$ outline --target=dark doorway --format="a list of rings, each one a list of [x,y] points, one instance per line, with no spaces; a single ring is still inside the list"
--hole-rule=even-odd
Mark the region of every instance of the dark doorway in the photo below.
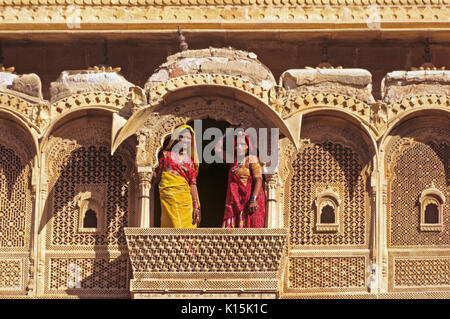
[[[213,164],[201,163],[197,180],[197,185],[201,208],[202,220],[199,227],[221,227],[223,217],[226,195],[227,186],[228,164],[212,163]],[[214,127],[219,128],[224,134],[226,128],[230,126],[230,123],[223,121],[218,121],[208,118],[202,120],[202,135],[207,128]],[[154,209],[155,227],[160,227],[161,217],[161,208],[158,187],[158,185],[154,184]],[[198,152],[202,151],[211,141],[202,141],[202,145],[197,145]],[[165,140],[163,150],[167,146],[170,136]],[[194,121],[186,123],[194,128]],[[161,149],[159,156],[163,153]]]

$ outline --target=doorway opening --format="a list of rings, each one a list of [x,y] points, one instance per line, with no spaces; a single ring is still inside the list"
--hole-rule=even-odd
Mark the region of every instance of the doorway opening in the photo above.
[[[202,219],[199,228],[214,228],[221,227],[224,211],[226,196],[229,164],[213,163],[209,164],[200,162],[199,172],[197,179],[197,186],[201,209]],[[161,206],[158,187],[155,182],[153,185],[154,211],[154,227],[160,227],[161,223]],[[202,120],[202,134],[209,128],[214,127],[220,129],[224,135],[226,128],[232,125],[225,121],[218,121],[208,118]],[[202,141],[202,145],[197,145],[197,151],[199,152],[203,150],[205,146],[212,142],[211,140]],[[162,150],[157,154],[159,159],[163,152],[169,142],[170,136],[164,142]],[[186,123],[194,128],[194,121]]]

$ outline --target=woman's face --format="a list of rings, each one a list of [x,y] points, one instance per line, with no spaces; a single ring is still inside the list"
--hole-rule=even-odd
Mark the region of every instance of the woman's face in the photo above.
[[[181,147],[183,150],[187,150],[190,148],[192,140],[192,138],[191,134],[189,130],[185,130],[179,135],[178,139],[178,143],[180,143]]]
[[[237,145],[236,149],[237,153],[237,156],[242,157],[246,155],[248,147],[244,137],[242,136],[238,136],[237,139]]]

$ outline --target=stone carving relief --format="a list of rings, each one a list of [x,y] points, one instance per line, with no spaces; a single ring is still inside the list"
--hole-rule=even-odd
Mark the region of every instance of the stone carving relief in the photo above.
[[[234,125],[239,125],[244,128],[253,127],[257,128],[262,127],[267,127],[267,125],[250,106],[239,101],[225,98],[212,96],[213,97],[198,97],[186,99],[161,108],[150,116],[146,121],[143,128],[138,134],[138,143],[137,156],[138,166],[146,166],[157,167],[157,155],[163,144],[165,138],[170,135],[175,127],[193,120],[210,117],[217,120],[224,120]]]
[[[20,290],[22,287],[22,259],[13,259],[7,258],[9,259],[0,259],[0,291],[11,290]]]
[[[49,219],[46,228],[46,249],[45,266],[49,273],[45,280],[45,293],[62,295],[71,294],[70,278],[77,275],[79,288],[76,292],[77,295],[101,295],[108,293],[117,296],[127,294],[129,275],[125,244],[124,227],[128,226],[135,209],[135,194],[131,179],[135,171],[134,167],[135,151],[132,143],[124,143],[115,155],[110,155],[110,118],[97,116],[93,118],[88,117],[75,120],[59,128],[50,135],[48,144],[43,149],[47,156],[48,184],[47,215]],[[85,225],[85,216],[92,213],[97,223]],[[59,252],[64,251],[63,257]]]
[[[163,229],[168,234],[159,234],[160,230],[128,228],[127,233],[127,239],[134,273],[138,275],[145,273],[151,274],[156,273],[181,273],[204,272],[209,273],[236,272],[240,273],[269,272],[276,273],[279,268],[281,257],[285,251],[286,231],[278,229],[265,229],[261,231],[254,229],[240,229],[232,233],[219,229],[213,233],[210,229],[198,229],[194,231],[187,229]]]
[[[216,21],[231,22],[242,21],[242,16],[251,21],[266,21],[282,23],[290,22],[305,23],[330,21],[347,22],[357,21],[361,23],[368,24],[368,28],[376,28],[381,21],[408,22],[435,22],[444,20],[448,15],[448,9],[444,0],[417,0],[403,4],[390,0],[379,2],[375,5],[369,5],[362,0],[354,0],[344,5],[337,0],[331,0],[325,3],[314,3],[303,0],[290,1],[282,0],[272,0],[263,2],[259,0],[235,0],[227,6],[218,0],[214,2],[207,2],[198,0],[187,3],[183,1],[160,1],[148,0],[144,6],[137,2],[128,1],[116,2],[109,0],[104,2],[100,5],[82,4],[77,5],[77,11],[72,7],[73,3],[67,0],[63,9],[57,7],[49,0],[43,1],[41,6],[36,7],[30,2],[24,1],[18,5],[12,5],[5,2],[0,4],[8,9],[2,17],[1,22],[24,23],[46,23],[50,25],[54,23],[69,24],[72,28],[77,26],[77,19],[80,15],[85,23],[126,23],[130,21],[169,21],[175,23],[181,20],[185,21],[218,22]],[[19,21],[14,17],[20,17]]]
[[[399,101],[392,103],[388,109],[389,115],[390,120],[395,117],[399,117],[402,113],[410,110],[414,108],[429,107],[437,107],[450,108],[450,97],[443,95],[419,95],[421,96],[416,96],[405,98]]]
[[[52,117],[62,114],[72,109],[80,107],[99,106],[113,110],[118,111],[127,104],[127,95],[121,95],[109,92],[93,91],[95,92],[86,92],[78,94],[68,96],[54,102],[51,106]]]
[[[299,96],[293,95],[289,96],[285,103],[285,106],[282,112],[282,117],[287,118],[292,114],[299,111],[304,111],[312,108],[327,107],[331,107],[340,108],[354,114],[361,119],[368,123],[370,122],[370,107],[365,103],[349,96],[342,95],[331,93],[324,93],[313,93]]]
[[[388,221],[387,225],[388,247],[409,247],[440,245],[448,245],[449,231],[449,219],[445,212],[450,208],[449,203],[443,205],[444,216],[442,221],[443,227],[442,232],[422,232],[420,228],[421,218],[420,196],[424,190],[429,189],[432,184],[447,198],[450,194],[450,189],[448,180],[450,163],[450,132],[448,128],[423,121],[417,122],[412,122],[407,126],[402,126],[396,131],[386,147],[386,155],[385,164],[388,183],[388,197],[387,214]]]
[[[367,245],[370,215],[369,195],[367,189],[371,168],[369,150],[363,147],[364,141],[350,130],[344,130],[338,127],[331,127],[320,124],[308,124],[303,130],[302,135],[311,139],[302,138],[301,149],[297,152],[285,157],[286,163],[281,163],[282,171],[288,169],[287,182],[284,188],[284,208],[286,225],[290,230],[290,247],[305,246],[337,245],[350,246],[354,245],[358,246]],[[341,219],[342,233],[319,233],[316,228],[317,210],[314,206],[314,202],[321,193],[328,188],[331,188],[341,202]]]
[[[394,283],[395,287],[409,287],[450,286],[450,258],[444,258],[394,258],[394,275],[395,273]]]
[[[316,289],[343,288],[364,289],[366,282],[366,258],[363,256],[356,256],[352,257],[293,257],[289,258],[289,275],[288,288],[295,289]]]
[[[107,195],[106,188],[106,184],[101,184],[96,183],[92,184],[80,184],[76,185],[75,192],[76,195],[74,199],[75,203],[75,206],[78,210],[78,232],[92,232],[101,233],[105,231],[104,227],[105,221],[105,205],[104,201]],[[89,227],[91,228],[84,227],[84,222],[89,209],[94,215],[96,223],[95,227]]]
[[[49,123],[50,119],[50,109],[44,100],[39,103],[35,103],[29,102],[24,99],[20,97],[15,96],[11,94],[0,92],[0,107],[4,107],[13,111],[21,117],[29,126],[34,128],[39,135]]]
[[[445,204],[445,196],[440,190],[436,188],[433,181],[430,186],[426,189],[421,192],[419,200],[420,206],[420,231],[442,231],[443,229],[444,210]]]
[[[0,120],[1,133],[0,136],[0,249],[28,250],[32,207],[32,193],[31,178],[32,160],[34,156],[31,136],[27,135],[21,127],[9,121],[4,120]]]
[[[450,196],[450,189],[447,178],[449,165],[448,161],[450,152],[450,143],[441,143],[432,141],[426,142],[415,141],[405,147],[401,148],[393,159],[390,171],[392,176],[388,184],[390,197],[390,202],[388,206],[388,234],[389,238],[388,243],[390,247],[405,246],[442,245],[446,245],[450,244],[448,240],[450,231],[449,218],[444,213],[443,226],[443,232],[424,233],[420,231],[420,204],[418,200],[421,193],[425,189],[432,183],[439,189],[443,191],[445,197]],[[448,203],[443,208],[445,212],[450,208]]]
[[[148,89],[149,99],[149,103],[152,105],[160,103],[164,103],[163,98],[168,92],[183,88],[201,85],[224,86],[241,90],[255,97],[268,105],[268,90],[260,86],[254,84],[247,80],[245,80],[240,77],[221,74],[193,74],[191,75],[187,75],[176,77]]]
[[[60,136],[51,136],[48,147],[49,189],[52,194],[52,206],[54,218],[52,220],[52,245],[62,246],[73,245],[123,245],[125,241],[121,229],[127,225],[127,217],[130,199],[128,178],[133,166],[130,162],[134,153],[131,148],[130,153],[119,153],[113,156],[109,154],[110,145],[109,140],[110,133],[107,122],[99,120],[92,123],[80,130],[80,123],[72,122],[64,130]],[[83,201],[90,201],[89,198],[97,202],[97,206],[105,210],[105,232],[97,234],[78,234],[76,230],[80,222],[77,217],[76,210],[83,209]],[[66,223],[59,223],[63,218]]]

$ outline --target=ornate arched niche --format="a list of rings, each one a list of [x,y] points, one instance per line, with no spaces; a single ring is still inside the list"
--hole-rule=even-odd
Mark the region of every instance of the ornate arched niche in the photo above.
[[[283,222],[289,233],[288,242],[289,257],[287,258],[283,276],[283,293],[291,294],[331,291],[367,291],[366,282],[366,269],[370,261],[373,234],[372,217],[375,212],[375,193],[370,185],[373,168],[373,159],[376,153],[376,147],[368,132],[363,129],[352,117],[338,112],[326,111],[307,114],[303,117],[300,147],[298,151],[287,141],[282,141],[283,157],[285,161],[281,163],[279,173],[284,182],[283,191]]]
[[[150,171],[154,171],[158,165],[158,154],[162,147],[165,139],[170,136],[174,129],[180,125],[185,124],[191,121],[209,118],[219,121],[226,121],[233,125],[237,125],[245,129],[250,128],[255,128],[258,132],[259,128],[267,128],[270,135],[270,128],[275,126],[271,120],[259,113],[255,107],[235,99],[218,96],[202,96],[200,97],[192,97],[176,101],[168,105],[162,107],[149,115],[144,124],[137,133],[138,144],[137,149],[137,159],[138,167],[149,167]],[[266,192],[275,185],[272,181],[273,175],[266,176]],[[268,150],[271,151],[270,138],[269,143]],[[268,212],[268,216],[272,214],[272,212]],[[267,225],[274,225],[269,222]]]
[[[126,242],[123,228],[135,224],[136,201],[135,184],[135,144],[130,140],[125,142],[114,156],[110,154],[111,115],[105,112],[88,110],[76,117],[72,115],[69,122],[63,121],[50,135],[43,150],[46,160],[46,169],[48,194],[41,226],[46,234],[45,245],[46,249],[45,264],[48,273],[44,294],[58,294],[99,295],[106,292],[119,296],[127,293],[129,278]],[[70,291],[67,268],[72,264],[80,269],[80,281],[81,289]]]
[[[280,164],[280,173],[284,181],[284,225],[290,229],[290,246],[294,248],[307,246],[314,247],[338,246],[369,247],[370,218],[372,211],[371,176],[373,168],[372,158],[376,152],[376,147],[368,133],[364,131],[348,117],[334,113],[311,113],[303,118],[300,150],[296,151],[294,147],[288,143],[282,146],[283,152],[282,158],[287,160]],[[320,216],[319,207],[322,202],[331,202],[336,212],[334,225],[339,225],[332,231],[323,231],[320,226]]]
[[[36,157],[35,145],[31,133],[2,113],[0,120],[0,268],[2,272],[1,290],[8,292],[12,291],[26,294],[26,288],[29,282],[29,270],[31,266],[30,253],[32,230],[32,217],[35,200],[35,189],[32,177],[35,157]]]
[[[416,116],[398,124],[385,139],[381,149],[385,152],[384,164],[385,168],[386,192],[385,197],[387,216],[387,248],[409,248],[429,246],[448,246],[450,242],[450,205],[445,199],[450,197],[450,186],[449,182],[450,170],[450,138],[449,119],[443,114]],[[431,225],[425,222],[425,213],[427,205],[436,205],[437,215],[443,217]]]

